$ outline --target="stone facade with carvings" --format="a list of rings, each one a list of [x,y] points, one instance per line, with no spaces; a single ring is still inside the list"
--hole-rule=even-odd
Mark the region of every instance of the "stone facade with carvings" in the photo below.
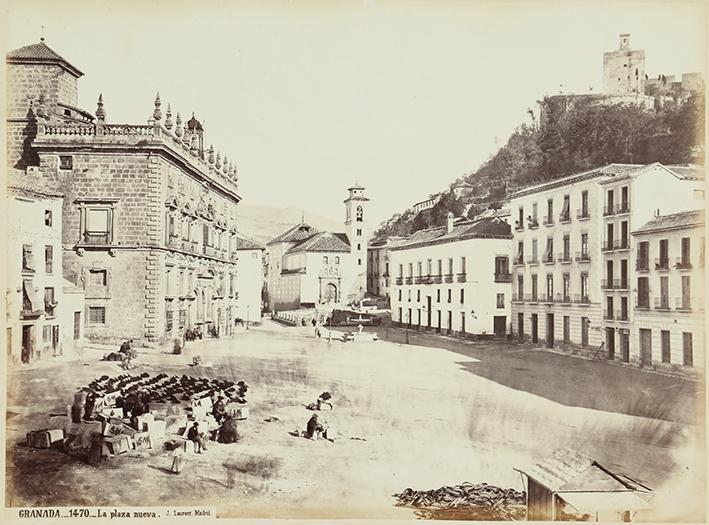
[[[158,343],[181,336],[186,329],[200,326],[205,334],[214,330],[226,335],[232,331],[238,301],[236,287],[237,261],[236,207],[239,202],[236,168],[223,156],[204,144],[204,128],[194,116],[185,122],[168,107],[164,112],[158,94],[151,108],[146,108],[147,124],[109,124],[101,95],[94,115],[77,107],[77,82],[82,73],[42,42],[10,52],[7,57],[8,85],[8,175],[32,174],[53,190],[64,195],[62,233],[64,277],[86,290],[86,338],[93,341],[115,342],[129,338],[148,343]]]

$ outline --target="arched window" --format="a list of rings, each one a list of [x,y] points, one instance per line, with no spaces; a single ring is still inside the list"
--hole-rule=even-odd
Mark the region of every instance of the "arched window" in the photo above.
[[[362,222],[363,220],[363,210],[362,206],[357,206],[356,211],[356,221],[358,222]]]
[[[335,258],[335,264],[339,265],[340,263],[340,258],[341,257],[337,256]]]
[[[329,261],[328,262],[328,258],[329,257],[325,256],[323,258],[323,264],[327,265]]]

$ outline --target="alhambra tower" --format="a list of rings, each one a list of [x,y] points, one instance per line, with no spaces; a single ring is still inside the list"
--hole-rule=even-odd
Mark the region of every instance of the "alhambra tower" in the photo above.
[[[363,298],[366,291],[367,259],[367,228],[368,212],[367,208],[369,199],[364,194],[365,188],[356,183],[348,189],[348,198],[344,201],[346,209],[346,233],[350,242],[352,271],[352,287],[350,295],[359,299]]]

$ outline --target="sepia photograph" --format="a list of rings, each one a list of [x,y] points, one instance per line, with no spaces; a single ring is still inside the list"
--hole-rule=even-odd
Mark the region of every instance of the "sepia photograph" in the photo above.
[[[8,522],[101,521],[313,520],[558,521],[693,523],[706,521],[705,101],[707,4],[702,1],[379,1],[4,0],[0,36],[4,47],[2,261],[4,288],[4,517]]]

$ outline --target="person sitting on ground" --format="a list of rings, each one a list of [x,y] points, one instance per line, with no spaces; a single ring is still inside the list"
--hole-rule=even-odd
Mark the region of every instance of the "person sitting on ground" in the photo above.
[[[305,437],[314,440],[321,436],[327,439],[327,428],[321,424],[318,420],[318,415],[314,413],[307,424]]]
[[[225,444],[234,443],[238,441],[237,425],[233,417],[228,414],[224,419],[224,420],[219,429],[218,434],[218,441]]]
[[[195,444],[197,454],[207,450],[206,443],[207,440],[205,435],[199,428],[199,422],[194,422],[192,427],[189,429],[187,439]]]

